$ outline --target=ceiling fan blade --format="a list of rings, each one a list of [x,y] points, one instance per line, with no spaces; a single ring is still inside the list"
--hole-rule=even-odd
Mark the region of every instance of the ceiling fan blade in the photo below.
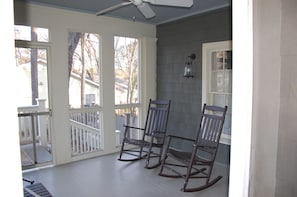
[[[137,7],[140,11],[145,17],[145,18],[150,19],[148,18],[153,18],[155,15],[155,13],[151,8],[148,3],[143,3],[139,5],[137,5]]]
[[[124,2],[110,7],[97,12],[96,13],[97,16],[105,14],[108,12],[118,9],[125,6],[129,5],[133,3],[134,2],[130,1],[128,2]]]
[[[143,2],[147,2],[152,4],[155,5],[174,6],[179,7],[191,7],[193,4],[193,0],[143,0]]]

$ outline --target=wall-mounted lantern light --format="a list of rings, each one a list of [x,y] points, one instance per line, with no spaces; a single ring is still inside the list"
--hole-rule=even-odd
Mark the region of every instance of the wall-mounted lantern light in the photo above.
[[[196,55],[194,53],[190,55],[187,57],[186,63],[185,61],[184,73],[184,77],[191,78],[189,77],[194,77],[192,71],[192,61],[196,59]]]

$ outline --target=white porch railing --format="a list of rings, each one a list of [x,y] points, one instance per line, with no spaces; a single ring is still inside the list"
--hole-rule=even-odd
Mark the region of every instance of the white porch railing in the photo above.
[[[71,145],[72,155],[77,155],[91,152],[101,150],[103,149],[103,143],[101,133],[101,122],[100,120],[101,114],[98,110],[98,108],[91,108],[75,109],[71,109],[69,113],[70,113],[70,123],[71,141]],[[50,126],[48,117],[50,113],[46,111],[45,105],[46,99],[37,99],[37,105],[18,107],[19,125],[19,131],[20,141],[21,145],[34,143],[33,141],[45,147],[49,147],[51,143],[50,130],[49,126]],[[35,130],[35,137],[33,134]],[[47,113],[44,114],[41,112],[45,112]]]
[[[100,120],[101,114],[98,108],[88,107],[89,108],[74,109],[70,109],[70,120],[72,120],[89,126],[100,130]]]
[[[50,137],[49,126],[48,117],[50,112],[47,112],[45,106],[46,99],[37,99],[37,105],[18,107],[19,125],[19,131],[20,141],[21,145],[31,143],[33,139],[41,145],[43,146],[47,146],[50,141]],[[35,136],[33,136],[33,131],[35,131]],[[46,112],[43,114],[41,113]]]
[[[75,156],[81,154],[83,154],[100,150],[103,150],[103,139],[101,133],[101,113],[98,108],[94,108],[90,107],[91,108],[75,109],[70,109],[70,123],[71,141],[72,155]]]
[[[99,129],[94,128],[78,122],[71,120],[70,119],[71,131],[71,140],[72,154],[73,156],[85,153],[87,153],[95,151],[102,150],[100,137],[100,133]]]

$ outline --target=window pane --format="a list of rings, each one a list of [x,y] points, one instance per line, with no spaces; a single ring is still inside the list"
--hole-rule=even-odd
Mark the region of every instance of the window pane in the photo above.
[[[69,50],[69,89],[69,103],[71,108],[79,108],[92,106],[96,105],[100,105],[100,72],[99,49],[99,35],[97,34],[77,32],[69,32],[68,46]]]
[[[225,79],[224,84],[225,82],[225,88],[224,92],[227,93],[231,93],[232,91],[232,71],[230,71],[226,70],[225,73]]]
[[[230,69],[232,69],[232,51],[216,51],[211,53],[212,66],[212,70]]]
[[[115,73],[115,104],[125,104],[138,103],[139,101],[138,94],[139,82],[138,72],[139,74],[139,62],[138,57],[139,47],[139,43],[137,39],[124,37],[117,37],[117,35],[114,39],[114,49],[115,53],[114,57],[115,57],[114,61]]]
[[[48,29],[44,28],[32,27],[29,26],[15,25],[14,29],[15,35],[15,39],[18,40],[32,41],[45,42],[49,42]]]
[[[225,64],[224,68],[227,69],[232,69],[232,51],[224,51],[224,66]]]
[[[225,99],[225,95],[219,94],[214,94],[213,97],[214,97],[213,100],[213,105],[221,106],[225,106],[226,105],[225,101],[226,103]]]
[[[220,92],[231,93],[232,91],[232,60],[231,62],[232,55],[231,51],[216,51],[211,53],[211,92]]]
[[[221,51],[217,51],[219,52],[212,52],[211,56],[212,58],[212,70],[218,70],[223,69],[223,52]]]
[[[211,92],[223,92],[225,88],[224,85],[224,73],[221,71],[216,71],[212,73],[211,90]]]
[[[45,106],[48,109],[48,89],[47,66],[47,49],[26,48],[16,47],[15,50],[16,62],[17,70],[16,77],[18,81],[18,92],[17,90],[18,98],[18,106],[28,106],[37,104],[37,99],[46,99]]]

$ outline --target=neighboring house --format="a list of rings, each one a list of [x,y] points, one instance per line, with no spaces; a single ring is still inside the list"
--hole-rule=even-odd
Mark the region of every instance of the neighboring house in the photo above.
[[[80,108],[81,106],[81,76],[78,74],[71,72],[71,75],[69,83],[69,104],[71,105],[70,108]],[[91,106],[99,102],[95,99],[99,98],[99,91],[100,85],[97,83],[89,79],[86,79],[85,82],[85,106]]]
[[[32,101],[31,80],[31,63],[25,63],[27,64],[18,65],[16,70],[17,72],[16,77],[17,75],[17,84],[18,88],[17,95],[18,100],[17,101],[18,106],[28,106],[32,105]],[[43,98],[47,99],[48,97],[48,93],[47,89],[48,85],[47,72],[47,66],[44,64],[40,62],[39,64],[38,62],[38,87],[42,86],[47,88],[39,88],[39,98]],[[48,106],[48,104],[45,105]]]
[[[19,106],[33,105],[31,103],[32,92],[31,94],[31,70],[30,63],[17,66],[17,71],[18,87],[19,91],[17,91],[18,105]],[[69,84],[69,102],[73,105],[70,107],[80,107],[81,103],[80,104],[81,97],[80,99],[81,81],[81,76],[78,74],[72,72],[71,75]],[[86,79],[85,89],[85,93],[86,97],[85,104],[89,106],[95,103],[99,102],[95,100],[99,97],[99,84],[94,82],[90,79]],[[47,82],[48,84],[47,73],[47,68],[45,64],[38,63],[38,85],[41,86],[48,87]],[[48,98],[48,93],[47,88],[39,88],[39,98]],[[48,104],[45,105],[48,106]]]

